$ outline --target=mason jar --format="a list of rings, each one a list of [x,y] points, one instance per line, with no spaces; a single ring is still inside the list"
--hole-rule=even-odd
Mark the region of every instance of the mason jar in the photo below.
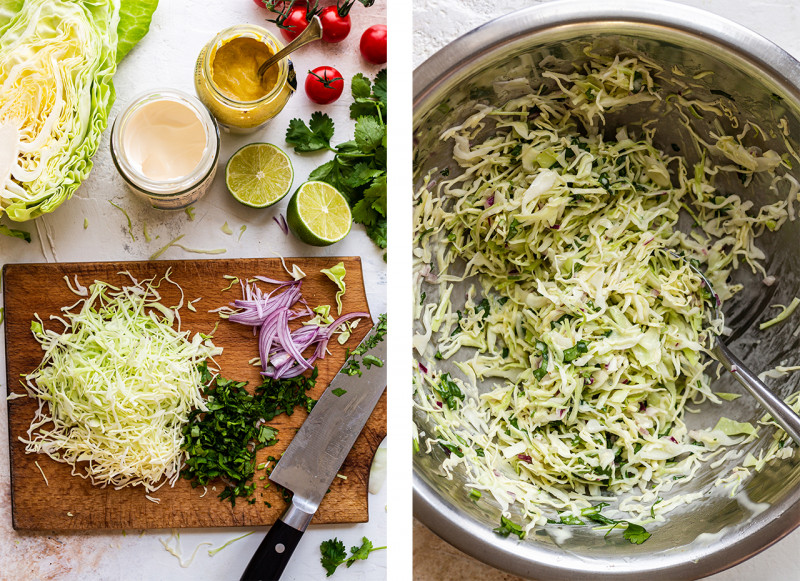
[[[112,127],[110,142],[112,159],[118,171],[131,191],[150,202],[153,207],[161,209],[180,209],[191,205],[206,193],[214,179],[220,152],[220,136],[216,121],[199,100],[192,96],[174,89],[163,89],[143,93],[133,98],[117,117]],[[190,125],[195,146],[190,159],[187,145],[186,124]],[[175,122],[182,118],[185,122],[182,127]],[[148,167],[151,161],[157,168]]]
[[[236,25],[222,31],[203,47],[197,59],[194,78],[196,91],[200,100],[212,113],[223,127],[233,133],[248,133],[258,130],[274,117],[279,114],[297,87],[296,77],[291,60],[283,59],[269,69],[276,69],[274,83],[264,95],[254,99],[238,96],[215,81],[215,73],[225,73],[229,71],[215,71],[215,66],[220,67],[225,64],[218,62],[219,51],[236,39],[252,39],[264,44],[270,54],[274,54],[283,48],[283,44],[264,28],[253,25]],[[247,58],[248,54],[242,53],[242,59]]]

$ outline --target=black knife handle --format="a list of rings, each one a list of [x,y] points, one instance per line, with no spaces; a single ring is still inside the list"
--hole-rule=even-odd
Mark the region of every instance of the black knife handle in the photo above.
[[[281,520],[277,520],[271,528],[253,556],[239,581],[277,581],[282,574],[304,532],[290,526]]]

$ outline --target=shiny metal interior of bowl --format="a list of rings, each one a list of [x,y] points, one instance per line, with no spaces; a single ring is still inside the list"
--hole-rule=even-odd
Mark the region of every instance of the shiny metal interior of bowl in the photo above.
[[[433,169],[460,172],[452,157],[452,145],[438,141],[442,130],[466,119],[476,102],[504,102],[516,96],[497,82],[525,76],[536,85],[538,63],[550,56],[566,67],[582,60],[587,46],[600,53],[635,52],[661,65],[667,78],[664,89],[677,90],[680,83],[704,71],[714,72],[700,79],[709,100],[719,99],[736,113],[739,129],[722,119],[727,134],[738,134],[745,121],[753,122],[766,133],[758,138],[751,134],[744,143],[782,152],[787,151],[778,121],[787,118],[791,146],[797,150],[800,133],[800,110],[796,87],[781,76],[797,72],[797,63],[776,47],[738,26],[715,37],[676,23],[655,22],[657,14],[613,20],[588,17],[540,17],[532,9],[527,31],[523,17],[505,38],[486,48],[476,41],[497,38],[478,28],[477,38],[461,42],[462,61],[442,72],[429,64],[418,81],[414,123],[414,177],[416,189]],[[652,537],[643,545],[631,545],[619,535],[602,536],[588,527],[547,526],[535,529],[525,541],[501,538],[490,531],[499,524],[499,506],[488,498],[473,502],[458,475],[451,481],[439,475],[443,453],[437,446],[430,454],[415,454],[415,514],[439,535],[473,556],[514,573],[548,579],[581,579],[602,576],[618,579],[640,579],[643,572],[665,579],[693,579],[733,565],[782,537],[799,523],[800,457],[774,461],[745,481],[733,497],[730,488],[715,487],[715,480],[741,461],[732,460],[716,468],[704,467],[696,478],[684,484],[677,482],[670,494],[702,492],[703,498],[670,513],[665,522],[647,525]],[[734,330],[728,344],[755,371],[800,363],[800,317],[761,332],[758,323],[774,315],[771,304],[788,304],[800,288],[800,218],[787,222],[779,232],[764,234],[757,243],[767,256],[764,266],[778,281],[768,287],[744,265],[735,276],[746,288],[725,305],[726,323]],[[699,156],[688,148],[687,130],[661,104],[638,106],[606,119],[607,133],[613,136],[616,127],[657,120],[657,145],[671,153],[676,145],[691,163]],[[713,426],[720,416],[756,423],[764,414],[747,394],[721,405],[704,404],[698,414],[686,414],[689,428]],[[756,207],[778,200],[768,189],[769,177],[760,175],[745,189],[735,173],[715,183],[720,190],[753,201]],[[773,427],[760,427],[760,439],[741,447],[756,456],[772,442]],[[800,373],[767,383],[785,397],[800,386]],[[723,373],[713,384],[714,391],[744,392],[729,375]],[[692,120],[700,134],[708,134],[711,115]],[[431,429],[425,414],[417,412],[414,419],[422,435]],[[794,160],[793,175],[800,180],[800,161]],[[466,59],[462,50],[472,42],[474,50]],[[717,18],[708,27],[721,27],[727,22]],[[435,296],[436,288],[431,285],[427,296]]]

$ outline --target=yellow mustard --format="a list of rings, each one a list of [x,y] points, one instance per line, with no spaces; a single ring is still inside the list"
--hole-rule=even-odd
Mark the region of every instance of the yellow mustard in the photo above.
[[[236,37],[224,43],[216,52],[211,65],[213,80],[221,92],[230,98],[239,101],[256,101],[266,96],[278,81],[278,67],[273,66],[268,69],[263,76],[258,76],[258,69],[273,53],[268,45],[256,39],[248,37]]]
[[[291,61],[284,59],[271,67],[260,79],[257,73],[259,67],[267,58],[283,48],[282,44],[264,28],[251,25],[238,25],[222,31],[205,46],[199,54],[195,70],[195,86],[199,99],[212,113],[220,124],[233,132],[248,133],[260,128],[281,111],[296,88],[296,79]]]

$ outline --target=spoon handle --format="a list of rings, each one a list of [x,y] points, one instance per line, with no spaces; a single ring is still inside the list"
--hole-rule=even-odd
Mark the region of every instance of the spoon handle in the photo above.
[[[308,25],[296,38],[281,50],[266,60],[259,68],[257,73],[259,77],[263,76],[266,71],[272,66],[296,50],[309,43],[318,40],[322,37],[322,27],[320,18],[315,15],[308,24]]]
[[[800,446],[800,417],[795,411],[773,392],[734,355],[722,341],[717,338],[712,352],[719,361],[737,380],[749,393],[753,395],[792,439]]]

